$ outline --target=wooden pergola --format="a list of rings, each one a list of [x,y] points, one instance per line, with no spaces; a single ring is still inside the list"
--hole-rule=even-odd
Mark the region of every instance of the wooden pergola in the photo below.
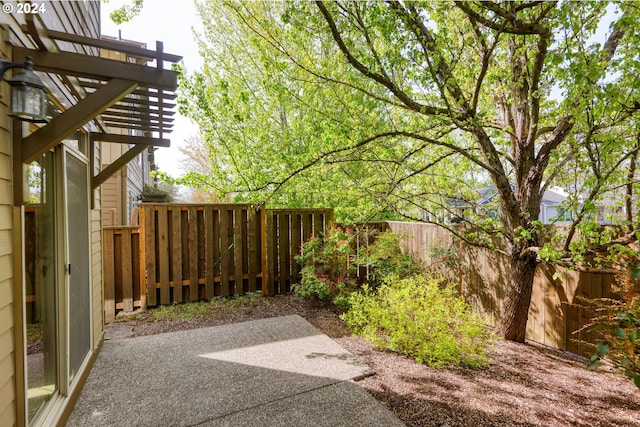
[[[24,165],[32,162],[82,127],[89,131],[89,156],[93,172],[95,142],[104,142],[128,144],[132,147],[118,159],[96,175],[91,174],[91,186],[95,189],[105,182],[108,178],[150,146],[167,147],[171,144],[165,136],[172,131],[177,85],[177,71],[165,68],[165,64],[176,64],[183,57],[164,53],[162,42],[156,42],[156,49],[152,50],[124,41],[105,39],[97,39],[47,29],[38,15],[29,17],[22,29],[39,49],[27,48],[15,44],[12,49],[13,61],[22,62],[27,55],[33,58],[34,70],[39,71],[43,79],[55,92],[64,94],[64,99],[53,99],[62,112],[45,125],[24,136],[22,122],[13,120],[14,180],[16,202],[22,203],[22,176]],[[99,56],[103,50],[122,53],[133,62],[110,59]],[[72,46],[74,51],[64,50]]]

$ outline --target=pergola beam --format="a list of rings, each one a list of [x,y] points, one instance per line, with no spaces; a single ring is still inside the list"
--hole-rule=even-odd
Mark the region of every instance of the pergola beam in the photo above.
[[[102,142],[140,145],[149,146],[166,147],[170,147],[170,139],[165,139],[141,136],[132,136],[120,134],[100,133],[95,132],[90,134],[90,138],[91,142],[99,141]]]
[[[47,29],[45,33],[47,37],[57,40],[90,46],[125,53],[129,55],[150,60],[156,60],[157,52],[117,40],[101,39],[96,39],[79,35]],[[169,62],[176,63],[182,60],[182,56],[163,53],[162,60]],[[27,31],[29,30],[27,26]]]
[[[177,86],[177,72],[172,70],[157,69],[143,65],[69,52],[49,52],[24,48],[16,46],[13,49],[14,58],[32,56],[35,70],[64,75],[74,75],[98,80],[111,79],[129,79],[134,76],[139,86],[148,86],[173,91]]]
[[[45,126],[34,132],[23,140],[22,162],[28,164],[35,160],[43,153],[54,147],[71,134],[114,104],[136,88],[139,83],[128,80],[112,79],[100,89],[83,99],[76,104],[53,119]]]
[[[95,189],[101,185],[114,174],[132,160],[134,159],[146,149],[147,149],[147,145],[136,145],[130,149],[124,154],[115,161],[108,166],[97,175],[93,178],[92,185],[93,189]]]

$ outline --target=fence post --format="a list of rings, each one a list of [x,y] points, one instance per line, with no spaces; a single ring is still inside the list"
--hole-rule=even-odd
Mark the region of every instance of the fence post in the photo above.
[[[133,291],[132,268],[132,246],[131,229],[124,226],[121,230],[121,237],[120,241],[121,245],[121,259],[122,267],[121,271],[122,275],[122,282],[123,308],[125,312],[133,312]]]
[[[113,323],[115,320],[116,305],[115,298],[115,285],[114,262],[114,230],[108,229],[103,230],[103,244],[104,252],[103,257],[104,285],[104,299],[105,323]]]
[[[170,261],[169,246],[169,233],[168,210],[167,205],[162,205],[158,207],[158,228],[157,232],[158,236],[158,257],[157,257],[160,288],[160,302],[162,305],[171,303],[170,288],[169,265]]]
[[[146,216],[147,214],[145,205],[140,205],[139,214],[139,256],[139,261],[140,269],[139,267],[140,281],[139,279],[140,292],[141,310],[144,311],[147,309],[146,280],[146,241],[148,232],[146,228]]]

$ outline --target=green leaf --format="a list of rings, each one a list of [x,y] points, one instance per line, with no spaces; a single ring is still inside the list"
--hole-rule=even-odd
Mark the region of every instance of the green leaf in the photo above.
[[[631,270],[630,274],[633,279],[639,279],[640,277],[640,266],[634,266]]]
[[[598,360],[589,364],[587,368],[588,370],[592,371],[598,368],[598,367],[603,365],[603,362],[602,362]]]
[[[640,375],[635,375],[634,379],[634,383],[640,390]]]
[[[597,346],[597,351],[600,356],[604,356],[608,354],[610,349],[610,346],[608,342],[600,342]]]
[[[627,335],[628,338],[631,343],[633,343],[636,341],[638,334],[638,329],[632,329]]]
[[[618,337],[618,338],[625,339],[627,335],[625,330],[621,328],[613,328],[612,331],[612,333]]]

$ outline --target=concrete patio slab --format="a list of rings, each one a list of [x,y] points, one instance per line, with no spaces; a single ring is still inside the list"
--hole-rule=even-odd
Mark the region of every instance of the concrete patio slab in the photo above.
[[[287,316],[276,318],[142,337],[106,341],[70,418],[67,425],[80,427],[121,425],[145,426],[403,426],[401,422],[352,380],[373,374],[367,366],[299,316]]]

